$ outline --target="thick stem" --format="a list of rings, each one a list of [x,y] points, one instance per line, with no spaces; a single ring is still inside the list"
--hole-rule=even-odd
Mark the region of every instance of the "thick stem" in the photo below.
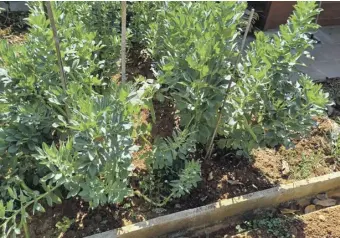
[[[121,4],[121,12],[122,10],[121,16],[122,20],[121,18],[122,23],[121,28],[121,67],[122,81],[123,83],[126,82],[126,1],[122,1]]]
[[[24,223],[23,225],[25,236],[25,238],[30,238],[30,235],[27,223]]]
[[[222,116],[222,111],[228,96],[233,80],[231,78],[228,84],[226,91],[226,95],[219,108],[218,117],[218,118],[212,137],[210,143],[208,147],[207,153],[205,157],[205,159],[207,159],[211,157],[211,155],[213,148],[213,143],[216,136],[217,132]],[[236,60],[234,71],[235,72],[236,72],[236,68],[239,60],[240,58],[245,45],[246,38],[248,34],[253,16],[254,14],[254,9],[252,9],[249,17],[248,22],[245,33],[244,34],[241,46],[241,49],[239,54]]]

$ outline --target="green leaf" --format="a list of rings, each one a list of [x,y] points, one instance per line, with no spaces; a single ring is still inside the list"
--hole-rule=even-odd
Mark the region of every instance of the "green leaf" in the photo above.
[[[80,191],[80,187],[75,187],[77,188],[72,188],[71,192],[70,190],[69,193],[67,195],[67,199],[71,197],[72,197],[76,196],[79,192]]]
[[[2,200],[0,200],[0,219],[6,218],[5,217],[5,212],[6,208],[5,208]]]
[[[58,173],[54,175],[54,180],[56,181],[60,179],[60,177],[61,179],[63,175],[60,173]]]
[[[8,148],[8,152],[12,154],[16,153],[18,151],[18,147],[16,145],[12,145]]]
[[[13,199],[17,199],[17,194],[15,189],[13,190],[12,188],[8,187],[7,190],[9,194]]]
[[[13,208],[13,200],[9,200],[6,204],[6,210],[7,210],[11,211]]]
[[[47,203],[51,208],[53,204],[52,198],[48,195],[47,194],[45,198],[47,202]]]

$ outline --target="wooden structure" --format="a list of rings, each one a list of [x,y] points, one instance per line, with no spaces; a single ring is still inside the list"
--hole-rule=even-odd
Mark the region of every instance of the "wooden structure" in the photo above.
[[[259,28],[265,30],[278,28],[278,26],[285,23],[292,12],[294,8],[293,7],[296,3],[296,1],[269,1],[265,2],[248,2],[248,5],[255,8],[255,11],[259,14],[260,18],[258,25]],[[340,25],[340,2],[334,1],[321,1],[321,7],[323,10],[319,16],[317,24],[318,22],[321,26],[325,26]]]

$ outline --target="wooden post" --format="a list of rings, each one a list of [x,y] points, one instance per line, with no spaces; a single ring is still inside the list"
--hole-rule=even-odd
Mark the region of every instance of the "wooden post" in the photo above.
[[[51,4],[49,1],[46,1],[46,5],[48,17],[50,21],[50,24],[53,34],[58,62],[60,77],[63,90],[66,95],[67,86],[66,85],[66,77],[64,69],[60,50],[59,37],[58,39],[57,31],[55,23],[52,9]],[[70,114],[67,105],[65,104],[66,121],[70,119]]]
[[[121,75],[123,84],[125,81],[126,83],[126,1],[122,1],[121,4],[121,19],[122,23],[121,28],[121,66]]]
[[[66,91],[66,79],[65,72],[64,72],[62,60],[60,50],[59,38],[58,37],[56,27],[52,10],[51,5],[52,4],[48,1],[46,1],[46,5],[48,17],[50,21],[50,25],[52,30],[55,44],[56,51],[59,67],[59,71],[62,84],[62,86],[65,93]]]

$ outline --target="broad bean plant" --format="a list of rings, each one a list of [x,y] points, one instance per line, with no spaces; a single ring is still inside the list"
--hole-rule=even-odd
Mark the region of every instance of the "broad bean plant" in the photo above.
[[[28,235],[27,220],[31,214],[45,211],[45,203],[50,206],[72,197],[79,196],[93,208],[101,205],[124,202],[125,197],[137,195],[157,206],[164,206],[169,201],[188,194],[201,180],[200,160],[194,157],[198,147],[207,147],[216,128],[218,136],[214,143],[222,148],[237,150],[240,155],[250,156],[253,149],[261,146],[292,145],[291,140],[307,133],[313,122],[313,116],[322,114],[328,100],[321,88],[295,69],[301,56],[307,55],[314,43],[306,34],[318,30],[313,18],[319,13],[315,2],[298,2],[292,15],[278,33],[270,36],[262,32],[256,33],[256,40],[240,53],[240,39],[246,6],[245,2],[192,2],[136,3],[129,4],[128,35],[129,45],[137,43],[146,48],[155,63],[155,80],[140,78],[124,84],[112,80],[112,76],[119,74],[120,30],[120,4],[99,2],[52,2],[52,6],[60,45],[60,51],[67,85],[62,85],[52,30],[42,2],[31,2],[28,20],[29,30],[25,44],[12,45],[0,40],[0,225],[2,237],[14,236],[23,231]],[[149,136],[155,118],[153,100],[163,101],[166,97],[173,104],[180,122],[169,137]],[[130,179],[134,171],[133,161],[135,152],[142,152],[148,175],[141,179],[140,189],[131,186]],[[147,122],[140,120],[143,109],[151,113]]]

